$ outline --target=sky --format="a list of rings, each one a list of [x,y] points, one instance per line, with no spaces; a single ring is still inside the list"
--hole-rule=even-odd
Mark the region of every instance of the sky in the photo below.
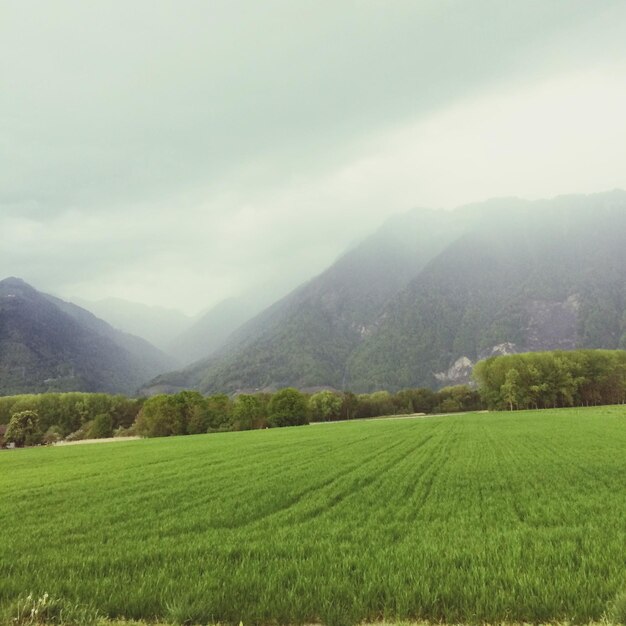
[[[625,1],[529,0],[514,3],[497,0],[342,0],[171,0],[0,0],[0,277],[16,275],[40,289],[65,297],[93,300],[114,297],[196,313],[228,297],[258,293],[277,297],[326,268],[342,251],[377,228],[388,216],[420,206],[445,209],[497,196],[546,197],[567,193],[590,193],[626,187],[626,7]]]

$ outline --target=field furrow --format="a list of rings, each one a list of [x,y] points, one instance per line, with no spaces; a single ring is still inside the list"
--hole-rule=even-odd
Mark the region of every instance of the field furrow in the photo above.
[[[0,610],[8,611],[18,597],[48,593],[65,601],[96,609],[111,617],[256,623],[303,623],[352,624],[362,621],[418,619],[475,622],[570,620],[577,623],[600,619],[619,593],[626,592],[626,408],[612,408],[459,415],[433,418],[327,424],[314,427],[125,442],[118,444],[7,451],[0,453]]]

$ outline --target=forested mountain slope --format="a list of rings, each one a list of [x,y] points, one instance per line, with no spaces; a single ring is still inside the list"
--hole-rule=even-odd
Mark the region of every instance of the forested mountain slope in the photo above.
[[[258,315],[232,335],[224,348],[215,356],[182,371],[159,377],[146,392],[168,391],[191,386],[206,392],[245,389],[274,388],[289,385],[304,387],[326,386],[341,387],[344,383],[346,360],[363,339],[368,327],[375,322],[387,302],[396,294],[433,258],[460,234],[462,226],[454,223],[449,213],[416,209],[408,214],[390,219],[380,230],[346,253],[328,269]]]
[[[144,340],[116,330],[84,309],[38,291],[16,277],[0,281],[0,395],[50,391],[99,391],[132,393],[144,382],[173,366],[174,361]]]
[[[206,392],[245,390],[293,385],[301,387],[329,386],[360,391],[418,386],[438,386],[466,381],[475,360],[493,353],[589,347],[615,348],[623,345],[626,303],[626,192],[618,191],[588,196],[566,196],[532,203],[516,199],[495,200],[446,212],[415,211],[390,221],[378,232],[338,260],[334,265],[244,326],[216,357],[155,381],[149,391],[191,386]]]
[[[626,308],[626,206],[624,195],[619,193],[582,198],[561,198],[553,202],[534,203],[514,209],[489,209],[479,216],[473,229],[433,260],[387,307],[370,334],[350,357],[348,385],[357,389],[398,388],[406,386],[443,384],[463,380],[467,372],[446,372],[460,358],[472,362],[491,353],[558,349],[619,347],[624,330],[624,314]]]

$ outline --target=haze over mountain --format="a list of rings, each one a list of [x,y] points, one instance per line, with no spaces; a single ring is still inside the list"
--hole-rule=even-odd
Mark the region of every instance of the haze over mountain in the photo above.
[[[207,391],[215,390],[232,391],[241,388],[262,388],[293,384],[300,386],[328,385],[340,388],[344,378],[346,360],[362,339],[369,325],[375,321],[382,307],[435,255],[458,236],[461,227],[454,224],[450,213],[441,211],[415,210],[406,215],[391,218],[375,233],[350,249],[328,269],[271,306],[234,333],[215,357],[198,363],[180,373],[165,376],[155,381],[155,390],[191,386]]]
[[[517,199],[499,199],[446,212],[416,210],[393,219],[325,271],[244,325],[214,357],[172,374],[160,376],[147,388],[147,392],[193,387],[205,392],[269,389],[291,385],[304,388],[323,386],[358,391],[447,384],[466,381],[473,361],[491,353],[578,347],[616,348],[623,343],[626,315],[626,192],[618,191],[588,196],[565,196],[550,200],[530,202]]]
[[[71,300],[78,305],[92,312],[115,328],[142,338],[166,353],[172,356],[183,366],[208,356],[224,345],[230,334],[245,322],[267,306],[271,301],[272,288],[268,287],[266,292],[257,291],[246,294],[246,297],[229,298],[194,317],[189,316],[176,309],[157,306],[151,306],[116,298],[111,298],[93,302],[77,298]]]
[[[190,327],[194,322],[193,318],[176,309],[157,306],[151,306],[118,298],[110,298],[94,301],[77,298],[70,299],[80,306],[90,311],[100,318],[119,330],[141,337],[167,353],[173,340]]]
[[[114,327],[145,338],[177,356],[179,370],[160,379],[153,389],[194,386],[211,392],[290,385],[366,389],[464,381],[474,359],[492,349],[515,350],[554,343],[567,346],[593,343],[587,267],[603,272],[587,245],[607,246],[610,233],[596,232],[579,214],[552,220],[556,204],[508,199],[482,203],[485,198],[546,198],[626,187],[626,3],[619,0],[528,0],[523,3],[437,0],[368,0],[357,3],[230,0],[226,2],[153,0],[38,3],[37,10],[18,0],[0,0],[1,93],[0,268],[66,301],[85,302]],[[562,292],[544,292],[538,286],[554,273],[547,244],[539,246],[544,229],[555,241],[554,258],[560,258],[559,232],[572,221],[571,247],[581,257],[580,276],[570,269],[557,280]],[[47,367],[66,358],[56,337],[56,351],[41,351]],[[144,383],[125,366],[103,378]],[[619,304],[606,288],[597,295],[619,317]],[[544,205],[546,224],[520,223]],[[620,334],[615,324],[604,319],[599,327],[613,329],[601,342]],[[516,336],[507,325],[517,315],[521,330]],[[97,384],[95,358],[88,384]],[[45,376],[47,381],[66,376],[60,371]],[[536,285],[522,294],[517,283]],[[478,205],[447,213],[460,204]],[[37,362],[35,345],[27,358]]]
[[[27,1],[3,0],[0,12],[0,58],[5,60],[0,77],[2,131],[0,181],[0,268],[51,294],[92,302],[113,298],[178,309],[193,317],[230,298],[246,297],[260,285],[272,280],[281,296],[327,267],[355,240],[362,240],[388,218],[417,205],[445,209],[495,196],[543,197],[626,187],[626,89],[626,3],[619,0],[527,0],[523,2],[424,0],[301,3],[287,0],[209,2],[162,0],[41,1],[35,11]]]
[[[170,340],[165,349],[185,365],[209,356],[225,344],[232,332],[258,312],[261,307],[257,302],[247,301],[243,298],[230,298],[218,304],[199,317],[184,331]]]
[[[20,279],[11,277],[0,281],[0,395],[54,391],[99,391],[131,394],[144,382],[159,373],[172,367],[175,361],[144,340],[117,330],[84,309],[55,297],[39,292]]]

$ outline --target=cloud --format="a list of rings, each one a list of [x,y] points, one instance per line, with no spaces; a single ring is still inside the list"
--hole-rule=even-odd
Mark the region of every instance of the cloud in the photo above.
[[[0,30],[1,119],[0,152],[0,263],[6,274],[18,274],[39,287],[70,297],[96,298],[115,296],[194,311],[233,295],[263,288],[277,296],[327,266],[349,244],[371,231],[387,216],[417,205],[447,207],[495,195],[540,196],[624,186],[624,96],[620,88],[625,48],[623,3],[531,2],[518,6],[500,3],[403,2],[321,3],[141,2],[41,3],[3,2]]]

